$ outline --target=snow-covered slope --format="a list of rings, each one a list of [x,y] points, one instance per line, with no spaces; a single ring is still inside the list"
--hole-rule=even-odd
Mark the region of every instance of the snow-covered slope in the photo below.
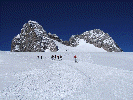
[[[32,100],[70,100],[133,100],[133,69],[133,53],[100,53],[78,52],[56,52],[34,53],[24,52],[26,53],[18,52],[6,52],[0,51],[0,100],[27,100],[25,99]],[[62,60],[54,59],[56,60],[51,60],[51,55],[62,55]],[[125,62],[125,60],[131,63],[122,63],[123,67],[116,66],[121,62]],[[77,54],[78,63],[75,63],[73,56]],[[42,60],[36,56],[42,56]]]
[[[59,50],[56,52],[108,52],[102,48],[95,47],[93,44],[86,43],[86,41],[82,39],[79,40],[79,45],[76,47],[66,46],[57,41],[54,40],[55,44],[58,46]]]

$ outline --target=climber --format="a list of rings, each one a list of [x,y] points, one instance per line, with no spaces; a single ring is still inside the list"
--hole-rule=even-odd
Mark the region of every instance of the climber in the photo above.
[[[77,58],[75,54],[74,59],[75,57],[75,63],[77,63]]]
[[[55,54],[55,58],[56,60],[56,56]]]
[[[52,61],[54,58],[53,54],[51,57]]]
[[[59,56],[57,56],[57,57],[59,61]]]
[[[62,56],[60,55],[61,60],[62,60]]]

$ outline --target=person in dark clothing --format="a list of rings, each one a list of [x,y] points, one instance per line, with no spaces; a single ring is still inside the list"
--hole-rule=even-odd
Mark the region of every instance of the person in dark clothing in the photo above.
[[[59,59],[59,56],[56,57]]]
[[[39,56],[37,56],[38,58],[39,60]]]
[[[62,60],[62,56],[60,55],[61,60]]]
[[[54,58],[53,54],[51,57],[52,61]]]
[[[41,58],[42,60],[42,55]]]
[[[55,58],[56,60],[56,56],[55,54]]]

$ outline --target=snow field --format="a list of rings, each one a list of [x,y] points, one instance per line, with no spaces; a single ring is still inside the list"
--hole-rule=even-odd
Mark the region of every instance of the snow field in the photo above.
[[[133,52],[124,52],[120,53],[116,52],[104,53],[99,53],[101,52],[97,53],[90,53],[91,59],[93,60],[93,64],[97,64],[103,66],[107,66],[116,68],[121,69],[132,71],[133,71]]]
[[[99,100],[103,99],[106,100],[118,99],[123,100],[129,100],[133,98],[133,72],[127,71],[129,70],[124,70],[111,67],[106,66],[102,66],[95,64],[84,62],[79,62],[78,65],[74,63],[75,64],[75,68],[80,71],[80,74],[81,72],[83,76],[84,75],[88,78],[90,78],[90,85],[88,85],[88,88],[87,95],[86,99],[89,99],[94,100],[92,99]],[[70,60],[69,63],[71,62],[72,63]]]
[[[126,57],[127,60],[133,61],[131,54],[115,53],[117,54],[111,53],[91,53],[85,52],[87,53],[79,52],[71,52],[45,53],[22,53],[4,52],[0,52],[0,60],[2,60],[2,63],[0,63],[0,91],[1,89],[0,95],[0,99],[4,100],[13,99],[30,100],[28,99],[43,100],[47,100],[51,99],[58,100],[110,100],[133,100],[133,72],[130,68],[132,64],[132,62],[129,67],[127,63],[123,65],[120,69],[113,61],[111,62],[110,58],[119,63],[118,61],[124,62]],[[62,61],[55,60],[51,60],[51,55],[62,55],[63,59]],[[76,55],[78,59],[78,63],[75,63],[73,56]],[[37,56],[42,56],[42,59],[38,59]],[[122,68],[125,67],[128,66],[126,70]],[[102,63],[99,62],[101,58]],[[102,61],[104,57],[106,58]],[[124,57],[121,59],[119,58]]]
[[[71,68],[67,65],[62,65],[58,63],[54,63],[49,67],[50,68],[45,70],[39,69],[35,69],[31,71],[19,73],[15,75],[17,76],[19,81],[15,82],[15,83],[8,87],[3,91],[2,90],[2,95],[5,100],[5,98],[8,99],[42,99],[40,100],[47,99],[45,100],[54,99],[58,99],[56,100],[62,99],[68,96],[72,97],[75,93],[82,94],[83,94],[84,91],[82,90],[85,88],[86,84],[86,78],[87,77],[83,76],[75,70]]]

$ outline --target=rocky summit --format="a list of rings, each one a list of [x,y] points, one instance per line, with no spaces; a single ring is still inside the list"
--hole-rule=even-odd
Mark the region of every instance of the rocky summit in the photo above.
[[[78,44],[80,39],[84,39],[86,42],[87,43],[93,44],[95,47],[102,48],[108,52],[121,52],[123,51],[116,43],[112,38],[113,37],[110,37],[108,33],[105,33],[99,29],[95,29],[93,30],[87,31],[79,35],[72,35],[69,40],[70,41],[70,45],[74,47],[76,47]]]
[[[52,52],[55,52],[59,50],[58,45],[53,41],[57,41],[67,46],[73,47],[73,48],[79,45],[79,40],[82,39],[87,43],[92,44],[97,48],[102,48],[108,52],[122,52],[122,50],[116,43],[109,35],[108,33],[105,33],[99,29],[95,29],[93,30],[87,31],[79,35],[72,35],[69,40],[70,41],[63,41],[55,34],[48,33],[44,30],[42,26],[40,25],[35,21],[33,21],[29,20],[28,23],[26,23],[24,24],[22,30],[21,28],[21,33],[14,37],[12,41],[11,47],[11,51],[14,52],[45,52],[46,49],[48,49]]]
[[[48,34],[47,33],[44,29],[42,29],[44,28],[35,21],[30,21],[32,20],[28,21],[28,23],[24,24],[22,30],[21,28],[21,33],[19,34],[12,40],[11,49],[12,52],[43,52],[47,49],[50,49],[50,51],[57,51],[57,47],[55,43],[52,39],[50,39]]]

